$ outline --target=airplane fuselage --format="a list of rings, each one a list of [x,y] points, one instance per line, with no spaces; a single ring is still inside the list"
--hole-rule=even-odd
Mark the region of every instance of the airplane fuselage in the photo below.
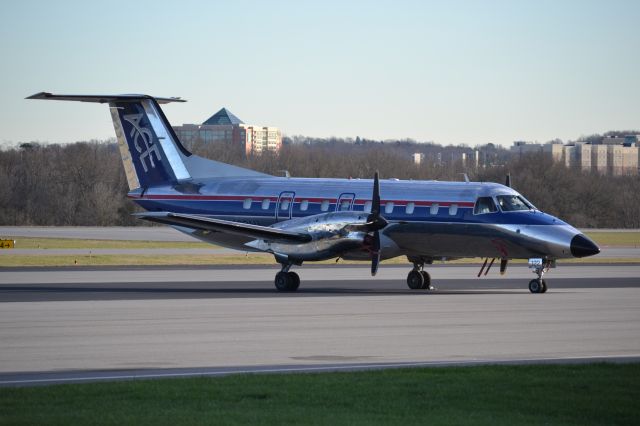
[[[580,232],[559,219],[533,208],[515,211],[502,211],[496,197],[521,195],[507,186],[493,183],[422,181],[381,180],[381,213],[390,225],[383,230],[384,259],[400,255],[419,256],[432,259],[467,257],[530,258],[535,257],[550,259],[573,257],[571,250],[571,239]],[[279,222],[332,212],[361,212],[366,215],[370,210],[372,180],[368,179],[259,178],[227,178],[207,179],[178,186],[164,186],[132,191],[128,195],[147,211],[170,211],[262,225],[273,225]],[[238,250],[253,251],[247,244],[251,238],[204,231],[183,230],[200,239]],[[477,211],[476,202],[480,197],[490,197],[496,204],[496,211],[483,213]],[[358,252],[345,253],[345,257],[359,258]]]

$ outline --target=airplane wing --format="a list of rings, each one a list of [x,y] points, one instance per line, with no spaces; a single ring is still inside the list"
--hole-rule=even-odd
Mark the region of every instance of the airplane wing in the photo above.
[[[198,215],[194,215],[166,212],[146,212],[134,215],[142,219],[163,224],[181,226],[201,230],[205,230],[237,235],[274,242],[303,243],[311,241],[311,236],[306,233],[289,231],[270,227],[217,219]]]

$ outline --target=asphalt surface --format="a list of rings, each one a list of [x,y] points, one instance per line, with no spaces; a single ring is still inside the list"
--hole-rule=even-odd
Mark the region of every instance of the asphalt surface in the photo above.
[[[17,268],[6,270],[0,274],[0,302],[75,301],[169,299],[342,297],[347,296],[413,296],[425,292],[409,290],[405,283],[406,274],[410,268],[393,266],[381,269],[377,277],[371,279],[368,268],[362,267],[329,265],[297,269],[302,281],[300,289],[293,293],[279,293],[274,290],[273,279],[279,269],[275,267],[243,266],[241,270],[225,266],[201,267],[164,267],[134,268],[114,267],[106,269],[86,268],[69,268],[63,269]],[[480,278],[476,277],[478,266],[435,266],[429,268],[436,291],[426,292],[432,296],[448,294],[485,294],[516,290],[526,293],[528,282],[535,277],[525,266],[510,267],[508,276],[499,276],[496,271]],[[545,276],[550,289],[606,288],[640,288],[640,265],[621,265],[613,267],[589,266],[567,266],[553,270]]]
[[[53,268],[49,269],[23,268],[4,269],[0,274],[0,385],[24,385],[142,378],[232,374],[240,372],[278,372],[351,370],[393,367],[538,362],[638,361],[640,351],[640,265],[607,266],[585,265],[562,266],[548,273],[549,293],[529,294],[526,285],[534,275],[525,267],[510,267],[506,278],[494,271],[480,279],[475,278],[477,266],[434,266],[430,269],[437,291],[410,291],[404,281],[409,268],[383,267],[376,278],[368,277],[368,268],[343,265],[298,268],[303,283],[297,293],[276,293],[271,282],[277,269],[259,266],[225,267]]]

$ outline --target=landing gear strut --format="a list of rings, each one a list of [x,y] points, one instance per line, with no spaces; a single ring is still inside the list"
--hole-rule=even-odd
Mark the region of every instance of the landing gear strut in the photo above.
[[[289,270],[293,264],[289,263],[287,264],[282,264],[282,270],[278,273],[276,275],[274,283],[277,290],[285,292],[291,292],[295,291],[299,288],[300,282],[300,278],[298,274],[294,272],[290,272]]]
[[[424,262],[420,260],[410,259],[414,265],[413,271],[410,271],[407,277],[407,284],[410,289],[415,290],[424,289],[428,290],[432,290],[436,289],[431,285],[431,278],[428,272],[424,270]]]
[[[546,273],[551,265],[551,261],[547,260],[543,260],[540,262],[532,263],[530,260],[530,266],[533,270],[534,273],[538,275],[538,279],[534,279],[529,282],[529,289],[531,293],[545,293],[548,289],[546,281],[542,277],[544,273]]]

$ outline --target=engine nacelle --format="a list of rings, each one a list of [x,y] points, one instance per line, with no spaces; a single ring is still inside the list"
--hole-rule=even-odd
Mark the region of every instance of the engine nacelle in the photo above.
[[[368,235],[363,226],[367,223],[367,214],[354,212],[332,212],[294,219],[272,225],[276,228],[307,233],[313,238],[310,242],[297,244],[293,243],[271,242],[264,240],[255,240],[245,245],[250,247],[287,256],[302,261],[314,261],[331,259],[350,252],[363,252],[363,259],[368,258],[367,237]]]

